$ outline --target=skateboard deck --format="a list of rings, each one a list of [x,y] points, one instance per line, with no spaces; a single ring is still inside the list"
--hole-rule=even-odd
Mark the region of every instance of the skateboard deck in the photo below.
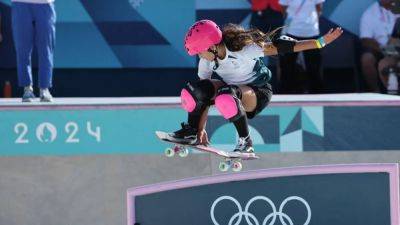
[[[173,148],[167,148],[165,151],[166,156],[173,157],[177,153],[182,157],[186,157],[189,153],[189,149],[193,149],[201,152],[205,152],[213,154],[224,159],[224,161],[220,162],[219,169],[222,171],[226,171],[230,168],[236,172],[240,171],[242,168],[241,160],[250,160],[259,159],[259,157],[253,153],[244,153],[230,152],[218,149],[213,147],[202,145],[192,145],[185,143],[179,142],[181,141],[172,137],[167,133],[162,131],[156,131],[156,136],[161,140],[173,144]]]

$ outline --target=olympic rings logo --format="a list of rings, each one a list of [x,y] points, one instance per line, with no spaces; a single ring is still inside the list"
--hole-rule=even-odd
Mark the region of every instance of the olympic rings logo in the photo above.
[[[292,196],[285,199],[281,204],[277,211],[275,204],[268,198],[264,196],[256,196],[249,200],[245,207],[244,212],[241,205],[234,197],[228,196],[222,196],[217,199],[213,202],[210,212],[211,218],[214,225],[220,225],[216,220],[214,211],[216,206],[222,201],[228,200],[234,203],[238,207],[238,212],[231,217],[229,221],[228,225],[238,225],[242,223],[243,215],[248,225],[260,225],[260,223],[254,214],[250,213],[250,206],[256,201],[264,201],[272,208],[272,212],[266,216],[264,220],[262,221],[262,225],[274,225],[278,217],[282,225],[295,225],[291,218],[287,214],[283,212],[285,205],[290,201],[298,201],[302,203],[305,207],[307,211],[307,218],[303,225],[308,225],[311,219],[311,209],[307,201],[300,197],[296,196]]]

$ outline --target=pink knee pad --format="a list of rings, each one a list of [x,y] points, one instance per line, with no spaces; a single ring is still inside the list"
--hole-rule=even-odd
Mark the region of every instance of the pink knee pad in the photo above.
[[[237,115],[239,111],[238,108],[237,104],[233,96],[228,94],[224,94],[217,96],[215,100],[215,105],[218,110],[223,116],[226,119],[230,119]]]
[[[188,112],[193,112],[196,107],[196,102],[192,95],[185,89],[182,89],[181,94],[181,104],[182,108]]]

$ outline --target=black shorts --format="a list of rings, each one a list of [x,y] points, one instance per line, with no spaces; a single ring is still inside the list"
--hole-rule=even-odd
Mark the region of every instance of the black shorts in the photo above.
[[[257,114],[258,114],[265,108],[266,108],[270,101],[273,93],[272,88],[272,86],[268,83],[266,83],[266,84],[262,86],[258,86],[248,85],[250,87],[255,91],[256,96],[257,100],[257,104],[255,110],[251,112],[247,112],[247,117],[250,119],[254,118]]]

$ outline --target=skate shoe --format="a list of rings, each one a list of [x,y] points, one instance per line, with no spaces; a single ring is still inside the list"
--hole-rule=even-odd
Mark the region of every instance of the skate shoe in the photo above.
[[[196,129],[185,123],[181,123],[182,128],[172,133],[170,133],[170,136],[176,139],[180,142],[184,144],[186,144],[193,145],[197,143],[197,129]]]
[[[234,150],[234,152],[245,153],[253,153],[254,155],[254,149],[252,145],[252,139],[251,141],[250,137],[240,137],[236,146]]]

